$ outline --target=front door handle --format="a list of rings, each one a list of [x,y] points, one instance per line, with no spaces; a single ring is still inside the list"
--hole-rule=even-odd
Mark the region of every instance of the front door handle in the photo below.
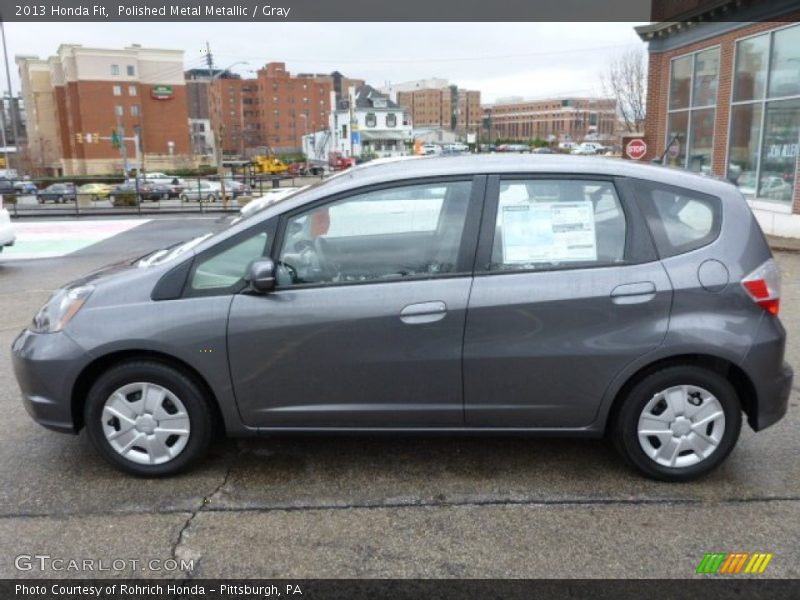
[[[438,321],[445,317],[447,310],[446,303],[439,301],[432,301],[428,302],[418,303],[408,305],[401,310],[400,315],[401,321],[407,324],[419,324],[430,323]]]
[[[638,283],[623,284],[616,287],[612,290],[611,295],[612,301],[617,304],[631,304],[647,302],[653,299],[656,294],[656,285],[652,282],[636,282]]]

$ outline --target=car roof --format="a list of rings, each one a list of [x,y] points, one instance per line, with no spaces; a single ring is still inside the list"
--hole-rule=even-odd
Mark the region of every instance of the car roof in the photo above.
[[[378,183],[428,177],[484,174],[577,175],[617,176],[643,179],[671,185],[675,185],[713,194],[729,190],[733,185],[722,179],[697,174],[687,170],[615,158],[550,154],[463,154],[447,156],[417,156],[383,162],[379,164],[365,163],[334,175],[325,184],[313,189],[321,195],[328,195]]]

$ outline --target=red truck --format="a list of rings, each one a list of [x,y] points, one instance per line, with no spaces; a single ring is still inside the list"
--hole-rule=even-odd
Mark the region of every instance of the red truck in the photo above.
[[[340,153],[336,152],[332,152],[329,156],[329,167],[334,170],[343,170],[351,167],[356,164],[355,158],[349,157],[343,157]]]

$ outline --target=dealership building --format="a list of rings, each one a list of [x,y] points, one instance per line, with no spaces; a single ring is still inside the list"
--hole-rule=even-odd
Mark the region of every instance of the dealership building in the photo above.
[[[649,60],[645,138],[647,149],[645,159],[662,158],[668,163],[698,172],[727,178],[740,187],[766,233],[800,238],[800,181],[798,177],[798,160],[800,144],[800,22],[800,12],[796,1],[775,0],[770,2],[739,0],[685,0],[671,3],[653,1],[652,24],[635,28],[641,39],[648,43]]]

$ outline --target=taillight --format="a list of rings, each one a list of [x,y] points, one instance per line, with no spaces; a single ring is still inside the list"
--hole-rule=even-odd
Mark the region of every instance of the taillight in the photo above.
[[[750,296],[756,303],[772,315],[778,315],[780,299],[781,275],[778,267],[774,260],[770,258],[751,273],[743,278],[742,283],[743,286]]]

